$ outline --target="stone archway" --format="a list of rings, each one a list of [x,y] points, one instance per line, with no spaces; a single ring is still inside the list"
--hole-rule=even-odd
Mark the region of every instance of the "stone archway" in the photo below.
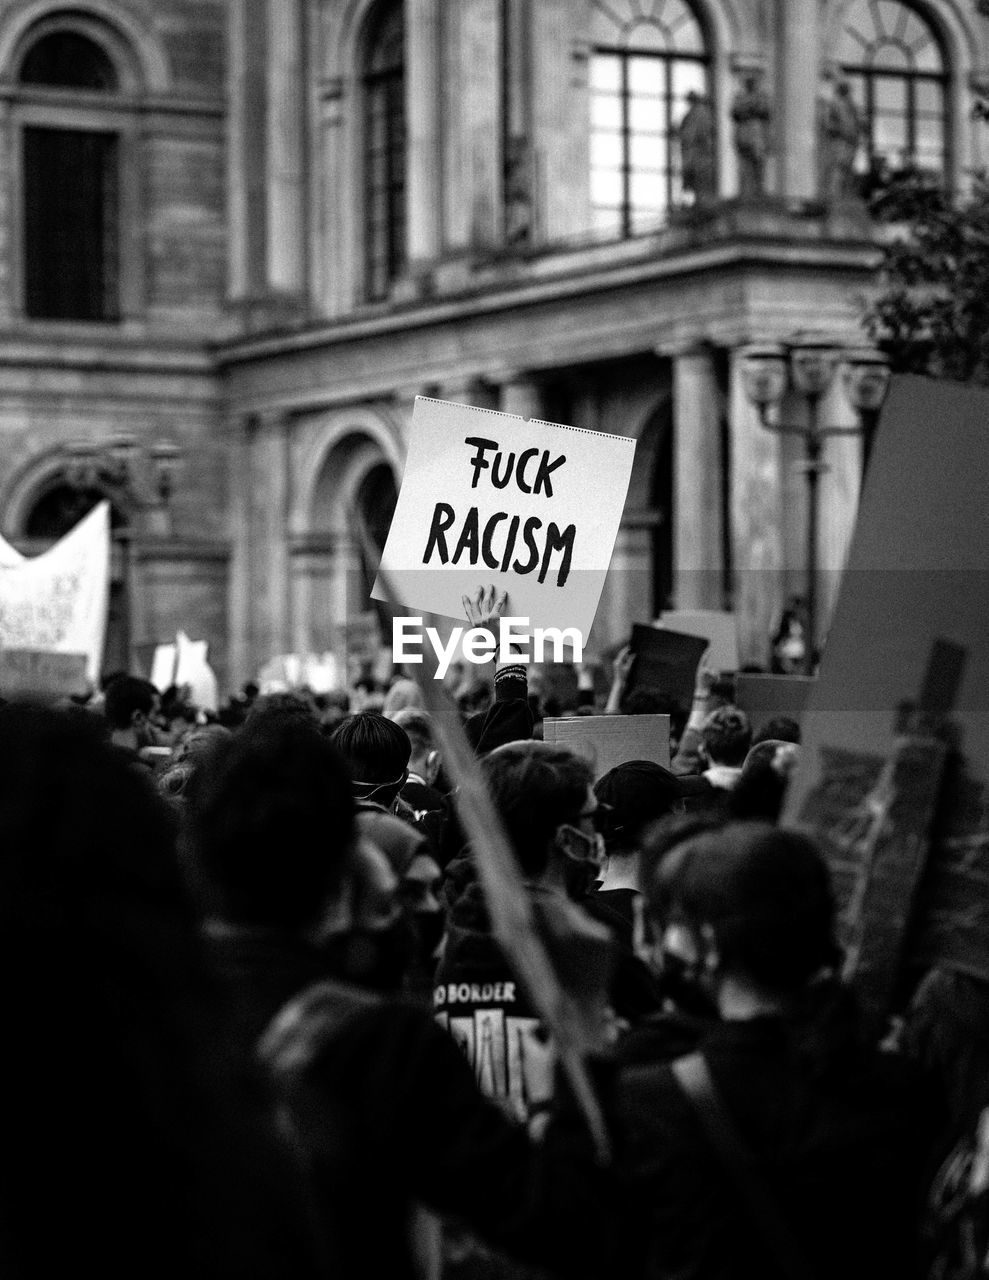
[[[316,467],[307,494],[304,531],[292,537],[291,556],[296,648],[302,651],[321,651],[340,648],[340,627],[360,615],[375,612],[385,622],[379,606],[369,598],[377,563],[370,564],[362,550],[357,530],[362,521],[379,552],[384,543],[397,496],[398,481],[394,459],[378,437],[355,424],[351,430],[333,432]]]

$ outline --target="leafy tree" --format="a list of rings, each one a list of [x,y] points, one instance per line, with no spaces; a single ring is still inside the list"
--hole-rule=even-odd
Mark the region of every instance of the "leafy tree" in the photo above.
[[[884,179],[880,176],[867,194],[874,218],[892,225],[881,269],[881,292],[866,311],[865,322],[871,338],[890,358],[893,371],[922,373],[956,380],[989,383],[989,175],[977,174],[970,194],[959,199],[915,170]]]

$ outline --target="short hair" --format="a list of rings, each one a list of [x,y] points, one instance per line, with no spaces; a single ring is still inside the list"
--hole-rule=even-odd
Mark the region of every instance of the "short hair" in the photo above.
[[[148,680],[130,675],[120,675],[111,681],[106,688],[104,696],[104,715],[111,728],[115,730],[127,729],[131,726],[133,714],[138,712],[146,716],[150,715],[159,696],[156,687]]]
[[[318,717],[312,700],[304,694],[296,691],[288,690],[257,697],[250,706],[245,723],[254,724],[260,722],[271,723],[279,719],[292,719],[313,724],[318,723]]]
[[[589,763],[568,749],[553,744],[528,740],[510,743],[499,747],[483,758],[481,767],[493,800],[523,873],[530,876],[542,875],[548,864],[550,843],[559,825],[576,821],[587,800],[587,792],[593,781],[593,773]]]
[[[432,717],[426,712],[410,706],[396,712],[393,722],[403,728],[410,740],[412,748],[412,755],[417,756],[434,749],[435,739]]]
[[[200,873],[228,919],[238,923],[291,929],[313,921],[342,881],[352,853],[355,807],[344,762],[315,724],[294,716],[249,721],[238,733],[218,742],[209,756],[193,772],[186,791],[190,851]]]
[[[650,912],[661,917],[673,909],[696,932],[703,924],[712,928],[724,969],[740,973],[775,993],[796,994],[818,972],[835,964],[838,956],[834,932],[834,900],[828,870],[813,841],[803,834],[754,822],[735,822],[677,844],[661,864],[648,890]]]
[[[764,741],[776,740],[799,744],[801,740],[801,731],[799,723],[795,720],[786,716],[779,716],[767,720],[754,735],[752,741],[753,747]]]
[[[751,728],[748,718],[743,711],[733,706],[725,706],[712,711],[704,721],[701,732],[703,744],[708,756],[713,763],[729,766],[740,766],[744,761],[751,744]]]
[[[376,712],[361,712],[350,716],[337,726],[329,740],[345,760],[354,782],[379,785],[400,781],[411,757],[412,745],[407,732],[393,721]]]

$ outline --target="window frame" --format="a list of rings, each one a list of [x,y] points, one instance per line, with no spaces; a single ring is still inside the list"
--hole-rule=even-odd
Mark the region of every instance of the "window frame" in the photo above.
[[[3,94],[9,105],[8,166],[11,177],[11,302],[15,321],[33,330],[79,328],[117,332],[128,322],[141,318],[147,308],[142,256],[143,216],[140,112],[143,102],[133,59],[122,52],[123,40],[97,20],[83,15],[55,13],[32,26],[24,36],[11,60],[15,77]],[[113,318],[96,319],[28,316],[27,309],[25,130],[31,128],[109,134],[117,138],[118,161],[117,188],[117,295]],[[25,57],[38,40],[62,30],[79,34],[97,43],[117,69],[119,89],[115,91],[20,83],[16,77]]]
[[[392,16],[387,10],[392,6],[378,7],[370,14],[361,56],[360,93],[360,186],[364,230],[362,238],[362,280],[364,300],[371,303],[387,302],[395,283],[402,275],[408,263],[408,125],[406,99],[407,39],[404,6],[400,1],[393,7],[399,11],[402,28],[402,63],[373,70],[374,52]],[[374,165],[377,158],[371,147],[372,111],[375,100],[384,104],[384,183],[380,188],[375,186]],[[372,223],[376,200],[383,194],[387,212],[384,239],[384,254],[378,254]],[[402,152],[401,180],[395,180],[395,156],[398,149]],[[378,270],[383,264],[385,277],[380,287],[377,283]],[[393,127],[397,117],[401,129]]]

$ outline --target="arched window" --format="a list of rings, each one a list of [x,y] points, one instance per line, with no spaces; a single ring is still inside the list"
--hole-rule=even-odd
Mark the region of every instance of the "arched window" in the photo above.
[[[919,12],[899,0],[852,0],[844,15],[837,56],[866,125],[866,145],[859,167],[873,171],[915,169],[940,179],[947,178],[950,166],[948,119],[948,75],[943,49],[935,31]]]
[[[72,110],[60,102],[35,113],[22,129],[23,273],[25,314],[30,318],[99,321],[116,321],[120,312],[120,141],[117,129],[78,128]],[[79,95],[80,105],[93,102],[95,94],[104,100],[119,89],[119,78],[112,58],[94,39],[70,28],[41,34],[28,48],[20,63],[18,85],[32,88],[70,90]]]
[[[682,194],[677,148],[672,143],[672,133],[686,110],[688,91],[708,94],[708,55],[703,30],[695,12],[685,0],[593,0],[590,78],[591,108],[591,204],[595,231],[603,235],[630,236],[660,225],[670,207],[680,201]]]
[[[404,63],[404,19],[402,3],[387,3],[379,9],[369,33],[366,48],[364,82],[364,186],[366,241],[366,291],[369,299],[376,300],[387,296],[391,283],[403,270],[406,260],[406,149]]]

